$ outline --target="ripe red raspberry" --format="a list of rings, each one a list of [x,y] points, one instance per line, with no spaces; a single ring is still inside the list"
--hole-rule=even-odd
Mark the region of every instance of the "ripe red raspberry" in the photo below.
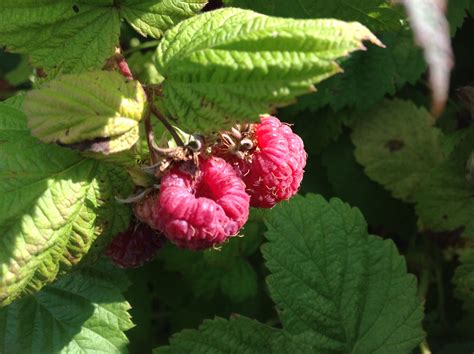
[[[161,181],[159,194],[153,195],[138,204],[135,208],[136,215],[142,220],[148,222],[151,227],[161,231],[167,238],[179,247],[197,250],[208,248],[222,243],[230,237],[235,236],[248,219],[249,207],[249,197],[245,191],[245,185],[231,166],[221,158],[213,157],[199,160],[199,169],[194,176],[186,171],[187,163],[182,163],[173,167],[169,172],[164,175]]]
[[[141,223],[136,224],[134,222],[126,231],[117,235],[108,247],[105,254],[118,266],[124,268],[132,268],[141,266],[155,257],[158,251],[163,246],[163,239],[156,231],[151,229],[148,225]]]
[[[270,208],[280,201],[289,199],[297,193],[302,180],[307,157],[302,139],[292,131],[289,126],[281,122],[278,118],[270,116],[261,116],[261,124],[254,124],[244,135],[245,139],[253,142],[253,147],[242,154],[227,154],[223,156],[237,168],[247,187],[246,191],[251,197],[250,205],[254,207]]]

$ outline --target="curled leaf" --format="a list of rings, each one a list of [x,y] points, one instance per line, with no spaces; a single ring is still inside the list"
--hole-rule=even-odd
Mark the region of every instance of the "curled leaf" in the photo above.
[[[125,80],[120,74],[113,72],[97,71],[80,74],[64,75],[29,93],[26,98],[24,108],[28,118],[28,125],[33,135],[45,142],[67,146],[82,151],[92,151],[106,154],[126,150],[136,143],[139,138],[139,123],[146,111],[146,95],[139,82]]]

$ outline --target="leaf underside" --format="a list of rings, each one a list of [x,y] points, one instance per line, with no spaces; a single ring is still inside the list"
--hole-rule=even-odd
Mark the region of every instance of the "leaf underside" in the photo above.
[[[132,191],[129,177],[121,169],[83,157],[69,150],[52,145],[47,145],[34,138],[26,128],[26,117],[18,110],[13,117],[16,125],[12,125],[11,108],[0,104],[0,194],[0,227],[2,231],[0,239],[0,305],[5,305],[22,295],[34,292],[55,279],[58,274],[70,268],[81,261],[88,252],[92,255],[100,251],[112,236],[124,229],[128,224],[130,211],[127,207],[116,202],[114,196],[125,196]]]

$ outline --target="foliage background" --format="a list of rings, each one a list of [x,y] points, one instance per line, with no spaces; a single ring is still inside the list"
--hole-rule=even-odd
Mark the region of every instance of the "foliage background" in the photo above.
[[[227,0],[226,4],[255,10],[270,15],[302,18],[327,17],[358,21],[369,27],[388,48],[383,49],[370,45],[367,52],[357,53],[340,62],[345,72],[319,84],[317,92],[299,98],[296,104],[277,110],[281,119],[293,124],[293,128],[304,140],[309,157],[301,194],[317,193],[328,199],[336,197],[360,209],[368,224],[369,232],[394,241],[400,253],[406,257],[408,270],[420,278],[420,291],[425,298],[425,318],[423,324],[432,350],[436,353],[471,353],[474,347],[473,326],[474,291],[472,287],[473,257],[472,245],[474,204],[472,186],[465,185],[465,162],[472,151],[474,96],[465,95],[462,89],[474,82],[474,47],[472,40],[474,33],[474,2],[466,0],[450,1],[448,12],[456,61],[452,76],[448,106],[440,119],[435,122],[429,115],[430,96],[422,52],[414,44],[411,31],[400,25],[403,13],[387,10],[375,18],[367,16],[368,11],[384,1],[359,1],[354,6],[363,9],[358,11],[338,0],[331,7],[325,1],[261,1]],[[268,273],[260,247],[263,243],[267,226],[263,221],[278,211],[252,210],[251,219],[245,227],[242,238],[234,239],[219,251],[196,253],[183,251],[167,245],[155,261],[142,268],[126,271],[131,286],[123,294],[131,306],[130,313],[135,326],[126,332],[131,353],[147,353],[157,346],[167,344],[171,335],[187,328],[197,328],[203,320],[217,316],[227,318],[240,314],[279,328],[281,324],[265,281]],[[139,36],[128,23],[122,22],[120,42],[134,75],[144,83],[157,79],[152,59],[154,40]],[[0,99],[6,99],[18,91],[31,88],[33,81],[38,79],[25,56],[0,51]],[[223,5],[217,1],[211,1],[206,10]],[[133,326],[122,318],[121,326],[124,330]]]

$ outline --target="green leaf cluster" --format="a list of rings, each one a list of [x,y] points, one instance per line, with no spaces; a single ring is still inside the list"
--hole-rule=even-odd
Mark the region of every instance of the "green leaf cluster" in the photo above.
[[[289,103],[298,95],[311,92],[315,84],[341,71],[335,60],[357,50],[363,49],[362,41],[366,40],[381,45],[376,37],[366,28],[357,23],[349,23],[333,20],[297,20],[269,17],[251,11],[229,8],[206,13],[183,22],[167,32],[157,49],[156,62],[158,70],[165,78],[163,86],[166,107],[182,128],[191,131],[209,132],[228,127],[238,121],[256,121],[259,114],[271,111],[273,107],[281,106]]]
[[[429,101],[423,75],[426,69],[421,50],[416,46],[404,8],[388,0],[274,0],[224,0],[224,8],[210,11],[206,0],[3,0],[0,4],[0,45],[16,55],[0,51],[0,98],[15,95],[0,106],[0,353],[106,352],[161,352],[182,353],[261,352],[332,353],[409,353],[426,338],[423,326],[430,336],[420,347],[421,351],[430,343],[434,352],[456,352],[472,346],[471,330],[474,319],[473,281],[474,191],[472,166],[468,162],[474,151],[471,89],[462,88],[460,100],[452,93],[446,112],[438,121],[428,112]],[[276,114],[303,138],[309,157],[301,195],[266,212],[253,211],[243,231],[220,248],[196,254],[166,244],[155,261],[144,268],[126,272],[134,284],[127,291],[128,277],[100,258],[112,238],[127,228],[133,216],[131,206],[118,201],[159,182],[149,170],[156,157],[149,150],[155,143],[163,147],[177,146],[152,116],[166,120],[185,137],[197,132],[211,142],[216,133],[237,123],[257,121],[262,113]],[[470,76],[465,18],[473,0],[461,0],[448,3],[447,14],[459,69],[453,76],[451,93],[468,84]],[[127,75],[126,62],[134,75]]]
[[[6,45],[10,50],[20,53],[27,53],[35,65],[50,70],[56,69],[62,72],[78,72],[102,68],[105,64],[107,58],[113,55],[115,48],[119,44],[120,24],[121,18],[125,18],[139,33],[157,38],[162,36],[163,32],[182,20],[194,15],[205,5],[206,0],[181,0],[177,1],[161,0],[147,2],[131,0],[120,1],[104,0],[95,1],[83,0],[78,1],[64,0],[23,0],[19,3],[15,0],[4,0],[0,5],[0,44]]]
[[[47,286],[39,293],[25,297],[11,305],[0,310],[0,350],[4,353],[84,353],[94,352],[126,353],[127,338],[124,332],[133,326],[130,316],[127,311],[131,308],[121,293],[128,285],[124,275],[102,260],[95,267],[86,267],[74,272]]]
[[[39,290],[46,284],[54,280],[56,276],[80,262],[89,253],[89,257],[100,251],[115,234],[123,230],[128,224],[131,210],[115,201],[114,196],[125,196],[131,192],[132,185],[126,173],[116,167],[83,157],[75,152],[51,145],[46,145],[30,135],[25,116],[22,112],[3,103],[0,107],[0,190],[2,195],[0,206],[0,223],[2,231],[0,257],[0,303],[4,305],[23,295]]]
[[[368,234],[366,224],[360,212],[335,199],[328,202],[319,196],[309,195],[304,198],[296,197],[288,204],[273,210],[267,221],[268,230],[265,235],[269,242],[262,247],[267,266],[271,273],[267,280],[270,293],[278,308],[282,329],[276,329],[241,316],[237,316],[229,321],[218,318],[204,322],[198,330],[186,330],[172,337],[169,347],[158,348],[154,353],[217,353],[235,350],[256,353],[263,351],[317,353],[344,352],[364,353],[371,352],[398,353],[408,352],[423,339],[424,334],[421,328],[422,306],[416,295],[415,277],[407,274],[404,260],[398,253],[392,242]]]
[[[467,177],[466,164],[474,147],[473,130],[447,135],[434,126],[434,119],[425,108],[419,108],[413,102],[397,100],[387,100],[360,115],[353,125],[352,139],[356,147],[354,153],[357,161],[363,165],[365,173],[372,179],[385,187],[396,197],[406,201],[416,203],[416,210],[424,228],[436,231],[446,231],[457,230],[469,236],[474,235],[472,219],[473,208],[473,185]]]
[[[164,268],[168,271],[178,272],[191,286],[193,293],[197,298],[210,299],[218,292],[222,293],[232,301],[238,303],[249,299],[255,296],[258,290],[258,274],[247,258],[255,254],[263,240],[263,226],[262,221],[263,213],[258,210],[252,210],[249,220],[239,235],[230,239],[228,243],[217,249],[213,249],[200,253],[178,249],[174,247],[166,247],[160,252],[159,259],[163,260]]]

